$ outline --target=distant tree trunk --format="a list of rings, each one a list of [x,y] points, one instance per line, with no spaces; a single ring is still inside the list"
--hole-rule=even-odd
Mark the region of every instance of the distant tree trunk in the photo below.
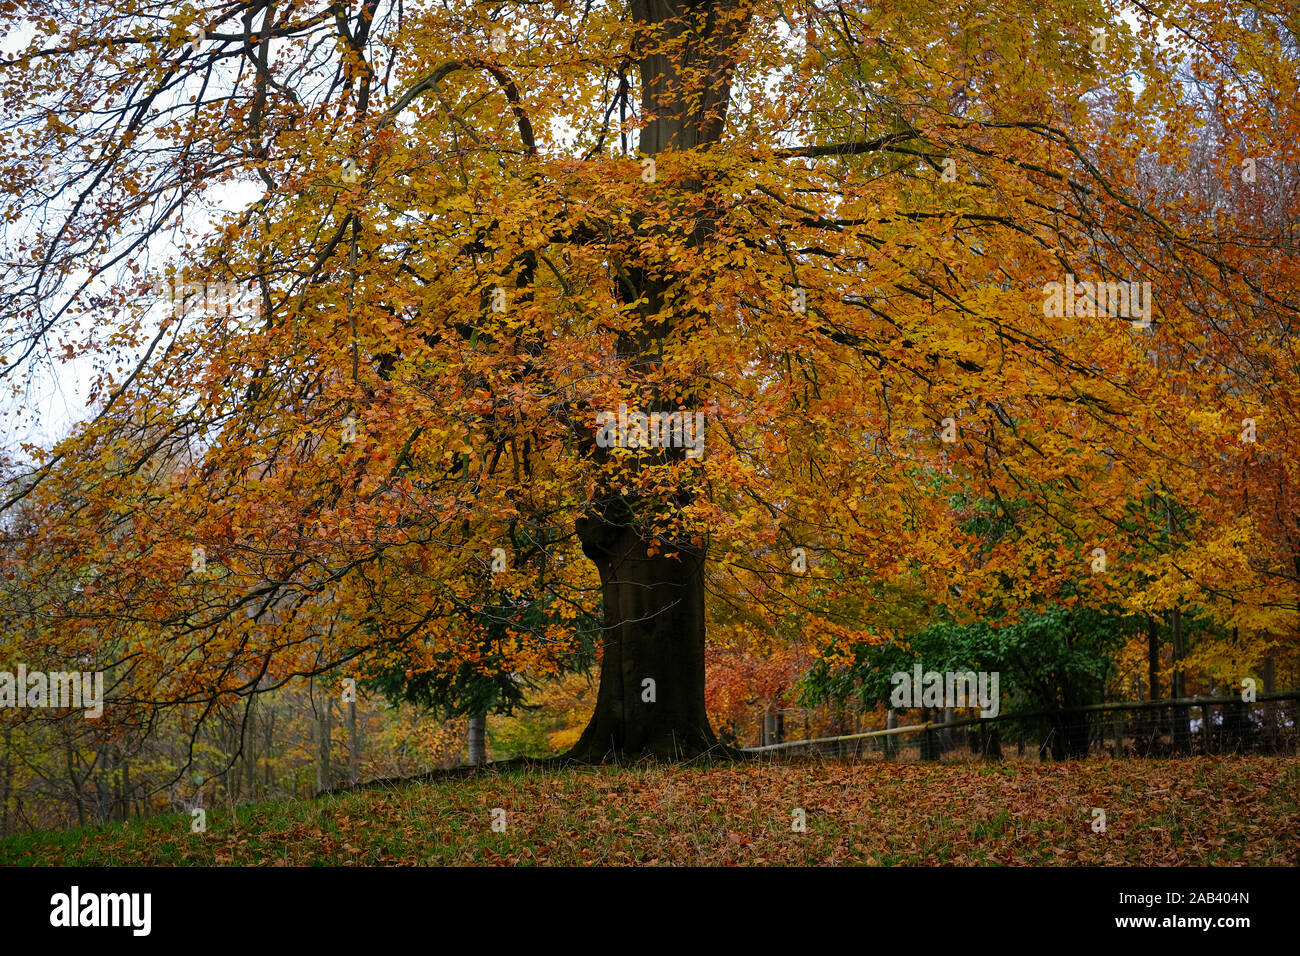
[[[331,788],[331,747],[332,701],[326,697],[323,703],[322,709],[317,721],[318,733],[317,763],[316,782],[318,791],[324,791]]]
[[[1170,613],[1171,635],[1171,643],[1173,651],[1173,663],[1171,695],[1175,698],[1186,698],[1186,687],[1182,664],[1185,649],[1184,644],[1181,613],[1180,608],[1173,608]],[[1188,756],[1191,752],[1190,710],[1184,705],[1175,705],[1172,713],[1174,746],[1177,753]]]
[[[884,752],[887,759],[891,759],[897,756],[898,750],[898,744],[897,735],[892,734],[884,736]],[[886,723],[886,729],[891,730],[896,729],[897,725],[897,715],[894,709],[890,708],[887,712]]]
[[[478,767],[486,765],[487,761],[486,746],[486,713],[479,713],[470,716],[469,721],[468,739],[469,765]]]
[[[1264,734],[1267,746],[1270,752],[1276,752],[1279,745],[1279,734],[1278,703],[1273,701],[1264,702],[1262,709],[1264,717]],[[1261,673],[1263,692],[1268,695],[1275,691],[1275,660],[1271,650],[1264,660]]]
[[[264,787],[264,793],[269,795],[273,788],[275,780],[273,766],[274,753],[273,749],[275,718],[275,708],[268,708],[263,723],[264,731],[263,748],[262,753],[265,760]]]
[[[762,729],[761,746],[769,746],[776,742],[775,723],[771,703],[769,702],[764,705],[762,717]]]
[[[360,781],[361,742],[359,736],[356,702],[353,700],[348,701],[347,718],[349,758],[349,785],[355,785]]]
[[[1226,707],[1225,724],[1226,745],[1239,754],[1251,747],[1251,729],[1253,729],[1253,722],[1249,720],[1248,705],[1238,697]]]
[[[130,794],[131,788],[129,755],[123,754],[120,760],[119,812],[119,819],[124,820],[128,819],[130,815]]]
[[[1000,740],[1000,733],[997,725],[981,725],[981,732],[984,742],[984,757],[989,760],[1000,761],[1004,758]]]
[[[3,788],[0,792],[0,835],[6,835],[10,833],[10,810],[12,779],[12,761],[11,757],[12,735],[12,728],[6,724],[3,730],[3,748],[0,748],[0,756],[4,760],[2,765],[3,771]]]
[[[65,758],[69,781],[72,787],[78,816],[78,825],[84,827],[86,823],[86,811],[82,783],[76,777],[73,753],[70,739],[65,738]]]
[[[1071,712],[1062,712],[1056,716],[1051,748],[1054,760],[1085,759],[1088,755],[1091,743],[1091,729],[1087,712],[1075,710]]]
[[[927,728],[921,732],[920,751],[920,760],[925,761],[939,760],[940,750],[937,732],[931,730]],[[933,722],[936,713],[930,708],[921,708],[921,723]]]
[[[1154,615],[1147,615],[1148,680],[1149,684],[1148,699],[1154,701],[1162,699],[1160,684],[1160,620]],[[1149,727],[1149,735],[1153,746],[1160,736],[1164,712],[1163,708],[1137,714],[1138,734],[1144,734]]]
[[[939,739],[939,746],[940,754],[956,749],[956,742],[951,728],[945,728],[940,732]],[[951,723],[954,719],[954,708],[950,707],[944,707],[941,712],[941,722],[946,724]]]
[[[244,787],[249,799],[255,799],[256,795],[257,775],[256,738],[254,718],[255,710],[255,705],[248,710],[247,722],[243,730],[244,743],[243,760],[243,773]]]
[[[1171,697],[1177,699],[1186,697],[1185,677],[1182,663],[1185,651],[1181,612],[1180,608],[1175,607],[1170,610],[1170,629],[1172,653]],[[1177,753],[1187,755],[1191,753],[1190,715],[1187,706],[1176,705],[1172,712],[1174,748]],[[1166,509],[1167,527],[1172,541],[1175,530],[1172,502],[1171,498],[1166,498]]]
[[[1201,728],[1201,753],[1207,755],[1211,753],[1216,744],[1216,738],[1220,738],[1219,728],[1215,723],[1216,709],[1211,705],[1202,705],[1201,710],[1202,723]],[[1218,686],[1212,686],[1207,693],[1211,696],[1218,696]],[[1223,711],[1219,711],[1220,716]]]
[[[1148,676],[1149,688],[1148,699],[1152,701],[1160,700],[1159,653],[1160,644],[1159,637],[1159,624],[1154,616],[1148,615],[1147,620],[1148,654]]]

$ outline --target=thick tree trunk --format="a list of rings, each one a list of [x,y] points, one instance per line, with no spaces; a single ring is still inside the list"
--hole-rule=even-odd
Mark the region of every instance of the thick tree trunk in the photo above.
[[[679,540],[655,540],[645,528],[689,501],[683,489],[675,502],[638,501],[617,486],[606,487],[575,526],[585,554],[598,568],[602,585],[605,630],[601,677],[595,713],[569,758],[587,761],[636,758],[683,759],[710,752],[736,754],[716,741],[705,712],[705,548]],[[632,47],[640,77],[643,124],[638,151],[645,156],[707,147],[721,138],[729,102],[735,49],[749,19],[736,0],[632,0],[628,14],[638,30]],[[647,411],[699,400],[698,383],[682,381],[677,388],[657,379],[652,370],[662,362],[662,347],[684,316],[664,308],[676,283],[674,262],[624,261],[623,272],[632,288],[618,286],[623,302],[635,304],[647,321],[618,336],[618,355],[642,374]],[[674,182],[664,196],[690,210],[671,230],[685,233],[688,246],[707,244],[723,205],[684,200],[707,187],[688,177]]]
[[[601,578],[605,625],[601,678],[594,716],[568,757],[593,762],[644,757],[682,759],[721,749],[710,727],[704,705],[705,668],[704,551],[672,545],[678,556],[647,555],[647,546],[632,527],[616,525],[592,516],[576,522],[584,553],[596,564]]]

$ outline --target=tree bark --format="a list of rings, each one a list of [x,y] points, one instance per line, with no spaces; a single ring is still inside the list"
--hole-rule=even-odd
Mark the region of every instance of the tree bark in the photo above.
[[[468,734],[468,761],[471,766],[477,767],[486,765],[487,761],[486,748],[486,713],[479,713],[470,716]]]
[[[576,522],[584,553],[596,564],[600,575],[605,616],[604,649],[595,713],[569,758],[596,762],[644,757],[674,760],[722,749],[708,723],[704,702],[705,676],[704,549],[673,546],[678,556],[651,555],[635,529],[592,517]]]
[[[1148,672],[1149,690],[1148,699],[1154,701],[1160,699],[1159,658],[1159,626],[1155,617],[1148,614],[1147,619],[1148,653]]]
[[[567,758],[592,762],[650,757],[667,760],[686,759],[708,752],[736,754],[718,743],[705,713],[705,546],[688,541],[647,540],[648,519],[689,502],[684,492],[676,502],[637,502],[624,495],[626,488],[607,487],[575,525],[585,555],[597,565],[601,579],[605,631],[600,683],[593,718]],[[721,138],[731,91],[735,47],[748,22],[737,0],[632,0],[628,14],[638,30],[632,52],[639,70],[643,125],[638,151],[645,156],[707,147]],[[646,319],[635,331],[618,335],[618,353],[652,383],[664,341],[685,316],[666,313],[662,305],[671,298],[676,266],[670,262],[635,261],[622,264],[633,289],[619,287],[624,302],[636,304]],[[708,243],[717,212],[707,203],[692,203],[684,229],[688,247]],[[663,393],[651,400],[667,407],[698,392],[689,382],[676,391],[659,382]],[[690,179],[672,183],[666,194],[680,198],[706,187]]]
[[[1185,677],[1182,668],[1182,661],[1185,651],[1183,635],[1181,612],[1176,606],[1170,611],[1171,623],[1170,627],[1173,662],[1171,696],[1177,700],[1186,697]],[[1191,755],[1191,745],[1190,712],[1186,706],[1177,705],[1172,709],[1173,731],[1173,740],[1176,752],[1182,755]]]
[[[318,791],[324,791],[331,788],[331,745],[332,701],[327,698],[323,701],[322,709],[317,722],[318,737],[316,779]]]
[[[1176,606],[1170,610],[1170,637],[1172,653],[1172,666],[1170,696],[1176,700],[1187,696],[1182,662],[1185,652],[1184,638],[1180,608]],[[1172,734],[1175,751],[1182,755],[1191,755],[1190,713],[1187,707],[1178,705],[1172,708]],[[1176,529],[1171,499],[1166,498],[1166,519],[1169,535],[1172,542]]]
[[[944,728],[939,735],[939,751],[940,755],[955,749],[956,745],[955,739],[951,728]],[[944,707],[941,712],[941,723],[950,723],[955,719],[954,714],[954,708],[950,707]]]
[[[1004,758],[1000,738],[1000,733],[996,725],[981,730],[984,741],[984,756],[986,760],[1000,761]]]
[[[361,745],[357,716],[356,701],[349,701],[347,712],[349,763],[349,785],[356,785],[360,780]]]
[[[1277,703],[1270,700],[1263,705],[1264,723],[1264,735],[1270,752],[1276,752],[1279,744],[1279,725]],[[1274,693],[1276,684],[1275,672],[1276,672],[1274,655],[1271,649],[1264,659],[1261,672],[1262,685],[1265,694]]]
[[[776,702],[770,702],[765,706],[763,718],[763,731],[762,744],[766,746],[781,743],[784,737],[783,716]]]
[[[12,763],[11,759],[12,729],[6,724],[3,730],[3,747],[0,747],[0,755],[2,762],[3,773],[0,778],[4,782],[0,791],[0,835],[7,835],[11,832],[10,827],[10,805],[12,789]]]
[[[65,736],[64,745],[64,753],[69,780],[73,790],[78,816],[78,825],[82,827],[86,826],[86,810],[82,784],[76,777],[72,746],[70,740]]]
[[[249,800],[256,798],[256,769],[257,765],[255,721],[256,707],[255,703],[249,707],[245,722],[241,728],[242,737],[244,742],[242,764],[244,788]]]

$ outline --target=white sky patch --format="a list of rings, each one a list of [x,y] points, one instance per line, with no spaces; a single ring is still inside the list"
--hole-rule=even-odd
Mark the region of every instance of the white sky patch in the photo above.
[[[86,407],[92,383],[103,370],[108,370],[119,384],[135,366],[172,306],[159,296],[149,307],[140,332],[145,342],[136,350],[112,356],[106,352],[87,353],[66,361],[57,357],[57,342],[68,340],[78,327],[64,328],[62,323],[46,337],[46,344],[20,373],[21,390],[16,396],[8,382],[0,393],[0,415],[5,423],[0,450],[17,461],[31,461],[19,448],[21,444],[32,443],[47,447],[67,436],[78,422],[88,421],[99,409]],[[262,184],[251,181],[225,184],[212,188],[200,199],[188,202],[183,218],[184,231],[205,235],[219,218],[245,208],[262,195]],[[184,236],[173,228],[156,232],[134,260],[160,277],[166,266],[179,262]],[[83,297],[107,294],[108,282],[102,279],[89,285]],[[87,271],[73,275],[65,285],[74,289],[87,279]],[[96,338],[111,331],[100,328],[94,332]]]

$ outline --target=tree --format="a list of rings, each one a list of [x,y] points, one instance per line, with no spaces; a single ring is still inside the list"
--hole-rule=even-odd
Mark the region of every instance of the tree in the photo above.
[[[469,717],[468,761],[473,767],[486,764],[486,715],[491,714],[509,716],[526,707],[525,695],[543,682],[590,669],[594,656],[594,628],[584,621],[572,631],[573,640],[562,649],[554,649],[541,660],[542,667],[514,670],[524,666],[518,652],[520,646],[555,644],[555,635],[569,633],[562,617],[553,613],[543,580],[532,589],[492,589],[485,580],[482,603],[449,618],[449,631],[457,636],[447,650],[435,653],[430,661],[426,648],[411,646],[406,654],[390,656],[386,667],[376,670],[366,684],[381,691],[391,702],[410,702],[448,718]],[[544,534],[534,540],[546,541]]]
[[[1260,92],[1291,89],[1297,55],[1291,21],[1245,2],[1171,4],[1165,18],[1139,9],[1136,29],[1094,0],[984,4],[631,0],[627,3],[325,4],[218,0],[166,14],[133,0],[24,20],[34,37],[5,63],[0,95],[16,121],[0,149],[11,234],[3,269],[6,378],[48,355],[107,357],[90,390],[94,416],[38,459],[5,507],[27,500],[41,519],[24,543],[24,562],[106,565],[93,608],[52,608],[69,654],[106,627],[131,648],[131,709],[238,699],[290,679],[416,652],[454,672],[462,662],[449,622],[475,599],[464,566],[512,546],[522,522],[568,527],[546,585],[566,628],[599,604],[605,625],[596,712],[571,755],[584,760],[721,753],[705,709],[706,626],[712,604],[759,599],[821,653],[882,639],[891,615],[871,603],[886,586],[978,610],[1085,576],[1085,603],[1115,601],[1109,580],[1153,580],[1127,606],[1171,608],[1199,589],[1252,629],[1278,628],[1297,605],[1294,395],[1294,258],[1277,221],[1294,223],[1295,197],[1279,193],[1271,221],[1252,220],[1254,200],[1215,210],[1149,189],[1145,166],[1184,166],[1198,113],[1240,133],[1275,184],[1297,127],[1295,98],[1267,93],[1268,115],[1243,105]],[[1134,484],[1182,503],[1181,549],[1127,567],[1156,529],[1128,512]],[[182,219],[191,229],[174,248],[173,309],[149,315],[147,255]],[[186,462],[165,476],[110,463],[124,445],[126,419],[158,427],[152,450]],[[961,528],[969,499],[1003,504],[1018,533],[991,543]],[[1222,99],[1194,106],[1170,62],[1234,77]],[[1266,480],[1291,496],[1267,518],[1246,491]],[[1218,171],[1237,190],[1244,144],[1226,141]],[[512,651],[535,660],[572,640],[560,633]],[[252,201],[228,213],[214,208],[220,189],[238,185]],[[1265,424],[1262,443],[1237,440],[1245,417]],[[1111,578],[1087,576],[1096,548],[1108,554]],[[130,528],[108,554],[105,530]],[[1225,461],[1235,480],[1206,482]]]

